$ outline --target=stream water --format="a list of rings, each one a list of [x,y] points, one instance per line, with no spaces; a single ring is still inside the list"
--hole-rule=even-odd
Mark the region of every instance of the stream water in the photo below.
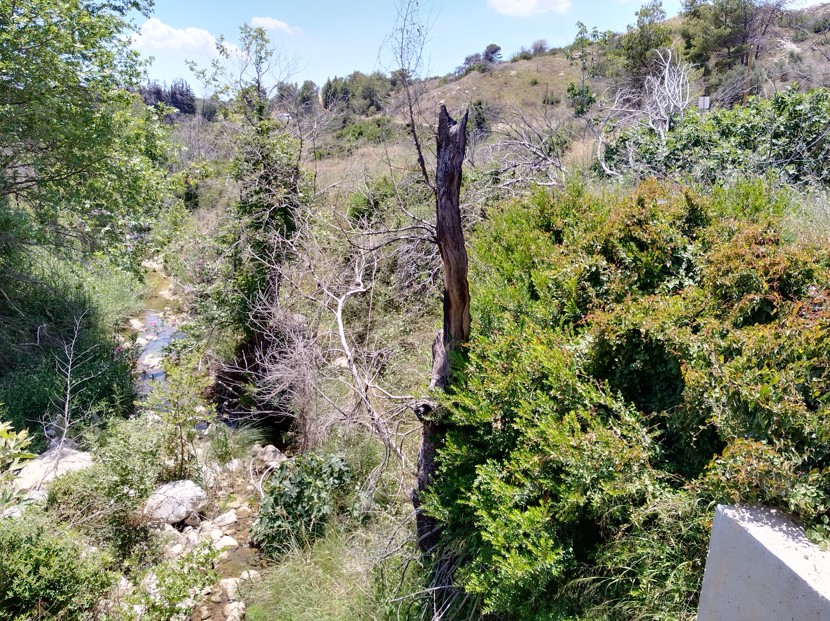
[[[172,293],[170,280],[153,265],[147,268],[146,278],[151,290],[144,300],[144,311],[140,314],[129,319],[130,332],[136,335],[136,344],[140,351],[136,367],[136,394],[144,397],[151,391],[154,383],[165,380],[162,366],[163,350],[177,336],[179,317],[175,314],[176,300]]]

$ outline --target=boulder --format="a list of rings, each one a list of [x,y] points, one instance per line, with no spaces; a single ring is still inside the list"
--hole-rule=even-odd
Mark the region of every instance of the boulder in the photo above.
[[[274,469],[283,461],[287,459],[287,458],[279,449],[272,445],[267,445],[258,451],[255,455],[255,463],[261,470]]]
[[[214,517],[213,523],[217,526],[221,528],[225,528],[234,524],[238,521],[238,517],[235,510],[231,509],[232,510],[226,512],[215,518]]]
[[[208,499],[206,491],[188,479],[165,484],[156,489],[147,501],[144,510],[144,515],[153,521],[171,524],[181,522],[189,517],[193,513],[197,513],[206,507]]]
[[[26,492],[40,489],[46,484],[66,473],[88,468],[92,465],[93,459],[90,453],[78,451],[68,447],[59,445],[50,449],[27,463],[20,471],[15,481],[16,487],[20,490]]]

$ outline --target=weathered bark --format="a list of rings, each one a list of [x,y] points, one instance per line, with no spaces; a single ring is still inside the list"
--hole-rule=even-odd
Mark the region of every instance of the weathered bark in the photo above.
[[[467,277],[468,265],[459,205],[463,163],[466,145],[467,112],[458,123],[451,119],[444,105],[440,108],[437,140],[436,217],[437,239],[444,268],[443,315],[443,328],[436,336],[433,346],[433,365],[430,389],[445,390],[450,383],[450,359],[453,350],[468,340],[470,335],[470,297]],[[420,496],[429,484],[435,471],[436,448],[443,431],[440,419],[433,414],[433,405],[426,403],[417,407],[415,412],[422,424],[422,443],[418,461],[417,486],[411,497],[415,508],[418,545],[423,552],[430,552],[438,542],[439,530],[436,521],[422,513]]]

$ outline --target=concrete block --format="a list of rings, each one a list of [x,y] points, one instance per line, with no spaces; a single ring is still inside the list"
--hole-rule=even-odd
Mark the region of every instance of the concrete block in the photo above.
[[[715,515],[697,617],[698,621],[830,621],[830,552],[824,552],[806,538],[802,529],[775,509],[726,506],[718,506]]]

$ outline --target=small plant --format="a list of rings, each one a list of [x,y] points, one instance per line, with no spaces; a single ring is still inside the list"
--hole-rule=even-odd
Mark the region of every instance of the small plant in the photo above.
[[[321,535],[328,519],[341,508],[339,492],[351,479],[350,470],[342,457],[336,455],[324,456],[310,453],[281,463],[273,473],[261,505],[259,514],[251,530],[251,539],[269,555],[276,556],[285,553],[297,544],[310,543]]]
[[[115,422],[96,438],[91,439],[95,461],[90,468],[66,474],[53,482],[48,489],[47,509],[59,521],[79,524],[79,529],[96,544],[109,547],[120,561],[141,560],[155,553],[151,530],[140,514],[140,507],[159,482],[164,464],[164,435],[161,425],[152,423],[147,417]]]
[[[265,437],[262,430],[252,425],[243,425],[236,428],[232,428],[218,421],[210,426],[208,433],[210,455],[221,465],[225,465],[236,459],[244,458],[253,445],[262,443]]]
[[[0,421],[0,513],[9,507],[19,503],[19,494],[12,484],[18,470],[23,467],[23,461],[36,456],[26,450],[30,443],[26,428],[16,433],[8,422]]]
[[[188,478],[193,475],[195,456],[194,442],[198,433],[196,426],[202,423],[207,423],[215,418],[215,406],[204,397],[210,382],[208,375],[201,367],[199,356],[191,354],[165,364],[166,381],[157,385],[144,403],[146,409],[156,412],[161,418],[165,428],[165,441],[167,454],[171,461],[170,467],[166,477],[170,480],[179,480]]]
[[[218,552],[208,545],[204,544],[189,551],[180,557],[155,566],[144,575],[139,588],[127,595],[117,607],[106,616],[106,621],[185,621],[189,619],[203,589],[215,582],[219,576],[213,566],[218,557]]]
[[[0,618],[21,621],[29,619],[71,621],[86,619],[114,580],[107,555],[99,551],[94,554],[87,553],[81,541],[71,532],[34,513],[29,513],[20,519],[4,519],[0,525]]]

